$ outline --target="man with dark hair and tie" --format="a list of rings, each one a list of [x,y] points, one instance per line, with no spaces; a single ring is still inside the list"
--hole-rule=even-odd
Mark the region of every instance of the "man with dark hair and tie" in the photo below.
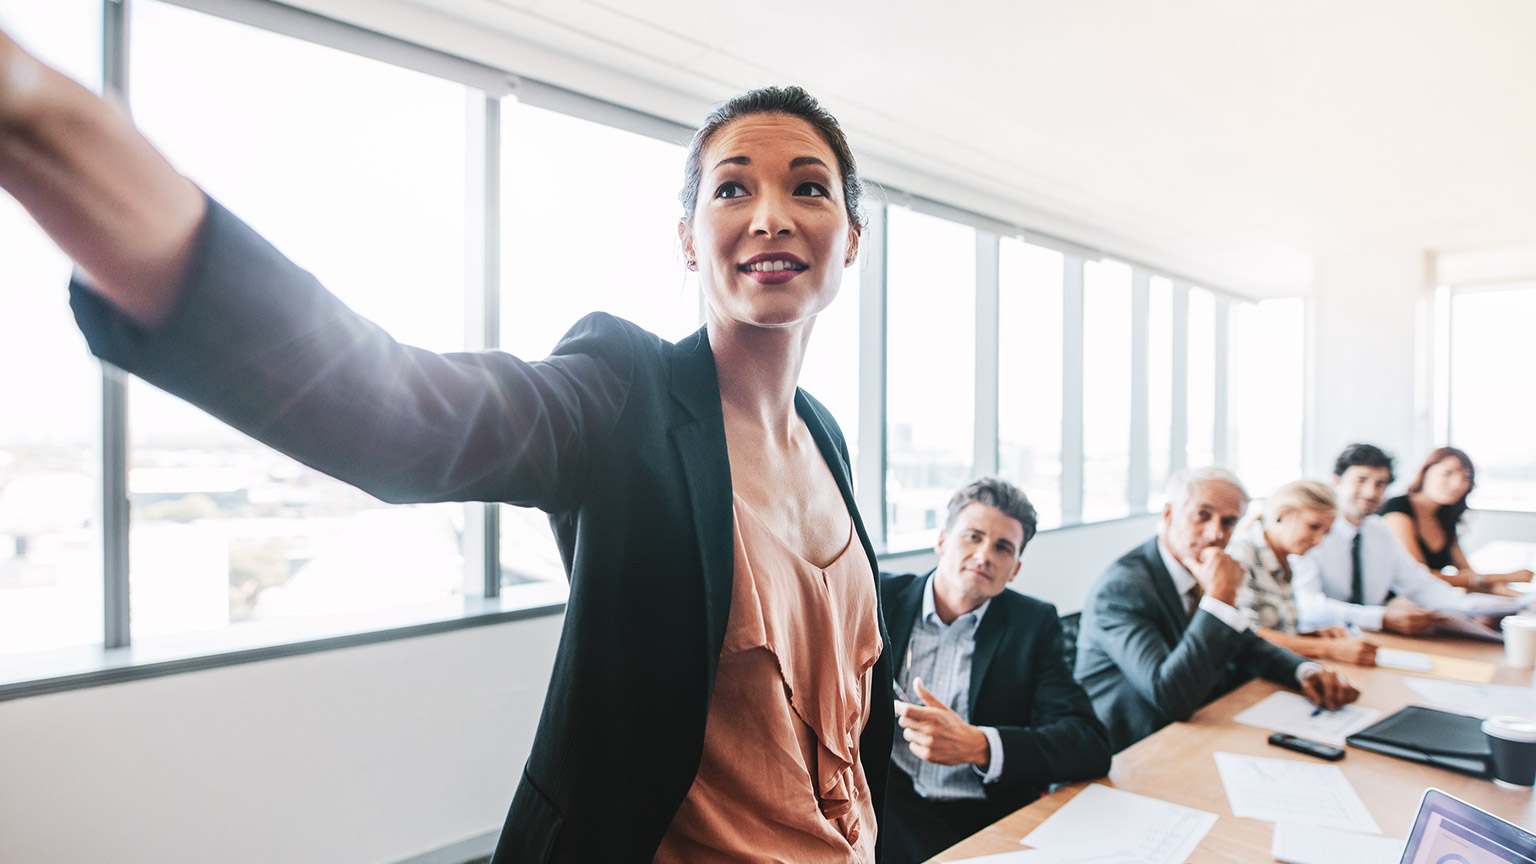
[[[1333,625],[1352,625],[1363,629],[1417,635],[1434,632],[1444,612],[1476,613],[1476,604],[1487,600],[1455,589],[1412,558],[1377,513],[1394,478],[1392,457],[1374,445],[1358,443],[1347,446],[1336,460],[1332,476],[1339,508],[1331,531],[1307,555],[1292,559],[1293,583],[1301,626],[1310,630]]]
[[[1003,480],[985,477],[960,490],[950,499],[946,524],[937,541],[938,567],[928,575],[881,575],[880,591],[890,637],[899,721],[881,830],[886,864],[917,864],[1039,797],[1049,784],[1104,776],[1110,763],[1107,734],[1065,661],[1061,626],[1054,606],[1006,588],[1022,568],[1019,557],[1036,528],[1036,512],[1022,491]]]
[[[1186,720],[1202,706],[1256,675],[1289,686],[1296,686],[1313,702],[1330,710],[1357,699],[1358,692],[1343,675],[1260,638],[1233,604],[1247,571],[1223,551],[1250,500],[1237,478],[1221,468],[1179,471],[1169,481],[1159,534],[1116,560],[1093,584],[1085,601],[1079,637],[1076,673],[1109,731],[1112,749],[1117,753],[1171,722]]]

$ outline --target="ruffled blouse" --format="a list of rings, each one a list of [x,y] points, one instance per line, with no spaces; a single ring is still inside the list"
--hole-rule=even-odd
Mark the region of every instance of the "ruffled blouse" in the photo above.
[[[703,754],[698,774],[654,857],[657,864],[712,861],[793,862],[873,862],[877,826],[868,784],[859,759],[859,738],[869,714],[872,668],[881,653],[874,574],[852,531],[843,551],[826,568],[815,567],[786,546],[737,495],[735,499],[735,568],[731,608],[706,727]]]

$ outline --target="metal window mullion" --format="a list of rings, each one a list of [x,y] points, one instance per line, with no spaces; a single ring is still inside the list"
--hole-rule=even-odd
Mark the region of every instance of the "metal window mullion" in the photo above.
[[[1084,259],[1074,255],[1063,256],[1062,384],[1061,493],[1062,521],[1064,525],[1082,522],[1084,473]]]
[[[1215,372],[1212,439],[1213,445],[1213,463],[1219,465],[1229,465],[1233,454],[1229,434],[1232,425],[1228,417],[1230,401],[1228,397],[1230,354],[1229,326],[1232,300],[1218,294],[1215,299],[1214,346],[1214,366]]]
[[[873,545],[884,549],[886,533],[886,497],[884,484],[887,460],[886,421],[887,387],[887,308],[886,251],[887,247],[886,212],[884,206],[871,206],[862,238],[858,350],[859,440],[857,463],[853,466],[855,485],[867,532]]]
[[[1172,351],[1170,375],[1171,392],[1169,448],[1169,474],[1187,467],[1188,425],[1188,389],[1189,283],[1174,280],[1171,289],[1171,330],[1170,339]]]
[[[1132,276],[1131,357],[1131,384],[1130,439],[1128,461],[1127,492],[1129,512],[1136,513],[1145,511],[1150,489],[1150,449],[1149,368],[1150,274],[1145,269],[1135,268]]]
[[[101,474],[99,510],[103,584],[103,646],[108,649],[127,647],[131,641],[129,582],[129,545],[130,511],[127,483],[127,373],[104,362],[101,366],[100,393],[100,450],[98,463]],[[124,107],[128,105],[128,55],[129,9],[125,0],[107,0],[103,4],[103,91],[116,96]]]
[[[974,356],[975,368],[975,400],[973,444],[973,476],[990,476],[998,473],[999,453],[998,435],[1000,382],[999,281],[999,236],[986,231],[976,231],[975,332]]]
[[[500,97],[471,87],[467,92],[466,133],[466,347],[472,350],[496,348],[499,344],[500,176]],[[501,579],[499,543],[500,507],[494,503],[465,502],[465,532],[462,549],[464,560],[464,588],[466,593],[477,592],[490,599],[499,596]]]

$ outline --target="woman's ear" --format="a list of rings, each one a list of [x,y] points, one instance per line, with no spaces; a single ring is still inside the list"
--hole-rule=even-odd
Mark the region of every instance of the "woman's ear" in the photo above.
[[[683,253],[686,267],[691,271],[697,271],[697,260],[694,252],[691,228],[687,220],[679,219],[677,229],[680,243]]]
[[[845,256],[845,267],[851,266],[857,260],[862,230],[857,224],[851,224],[849,230],[847,248]]]

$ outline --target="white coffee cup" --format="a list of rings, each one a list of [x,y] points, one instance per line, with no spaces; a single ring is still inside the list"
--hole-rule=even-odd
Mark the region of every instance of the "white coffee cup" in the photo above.
[[[1500,625],[1503,632],[1506,657],[1505,662],[1508,667],[1519,669],[1528,669],[1536,665],[1536,617],[1518,616],[1505,617]]]

